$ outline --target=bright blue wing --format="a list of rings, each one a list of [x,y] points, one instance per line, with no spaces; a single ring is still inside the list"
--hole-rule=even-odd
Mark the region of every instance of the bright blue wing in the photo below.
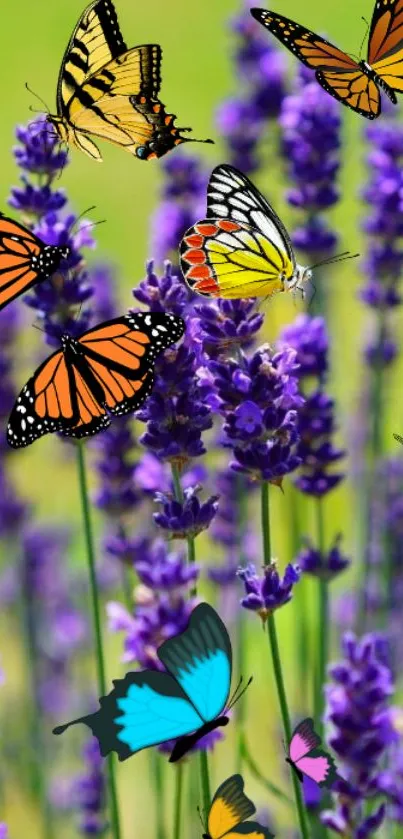
[[[227,702],[231,684],[232,654],[229,636],[225,626],[215,610],[207,604],[202,603],[193,610],[187,629],[182,633],[164,642],[158,650],[158,655],[162,663],[183,689],[203,721],[211,721],[221,714]]]
[[[203,721],[178,684],[169,674],[150,670],[142,672],[130,672],[121,680],[114,680],[114,689],[106,696],[100,699],[100,709],[94,713],[58,727],[53,733],[60,734],[71,725],[82,722],[87,725],[98,739],[101,753],[104,757],[112,751],[118,753],[119,760],[123,761],[141,749],[189,734],[202,725]]]

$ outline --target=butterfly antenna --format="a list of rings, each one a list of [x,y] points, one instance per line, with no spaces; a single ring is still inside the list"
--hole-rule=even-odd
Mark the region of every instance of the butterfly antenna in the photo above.
[[[25,82],[25,86],[28,92],[32,95],[36,97],[38,101],[40,101],[43,106],[45,107],[46,113],[49,113],[49,109],[46,103],[39,94],[38,94],[30,88],[27,82]]]
[[[36,324],[34,323],[33,322],[32,326],[39,331],[44,334],[46,334],[46,331]]]
[[[365,17],[361,16],[361,18],[366,25],[366,27],[367,27],[360,46],[359,54],[360,60],[362,54],[363,46],[367,37],[368,33],[370,27],[368,22]]]
[[[240,681],[228,706],[226,710],[229,711],[239,700],[244,694],[250,685],[253,680],[253,676],[251,676],[248,681],[244,688],[240,691],[242,680],[242,676]]]
[[[326,265],[334,264],[335,263],[352,259],[359,257],[360,255],[359,253],[351,254],[347,251],[346,251],[328,258],[317,263],[311,266],[309,266],[311,271],[319,267]]]

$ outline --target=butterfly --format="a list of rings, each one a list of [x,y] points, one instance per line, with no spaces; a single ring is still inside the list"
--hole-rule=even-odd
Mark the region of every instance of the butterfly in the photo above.
[[[403,0],[376,0],[369,33],[367,60],[356,61],[323,38],[295,22],[274,12],[256,8],[251,9],[252,16],[264,26],[303,63],[315,71],[316,79],[326,92],[351,109],[369,119],[374,119],[381,114],[381,100],[379,88],[383,90],[393,104],[397,104],[396,92],[403,92]]]
[[[224,837],[228,839],[247,835],[254,839],[273,839],[273,835],[264,827],[257,822],[244,821],[256,812],[255,806],[244,794],[244,782],[241,775],[235,774],[222,783],[217,790],[213,799],[208,816],[207,832],[203,834],[203,839],[220,839]]]
[[[180,245],[181,268],[186,281],[192,290],[206,296],[230,298],[266,297],[282,291],[303,290],[304,286],[311,278],[311,269],[297,265],[289,236],[283,224],[269,203],[244,174],[229,165],[220,165],[213,170],[209,182],[207,196],[207,218],[198,222],[186,232]]]
[[[110,424],[110,415],[122,415],[136,410],[150,393],[153,385],[153,364],[156,357],[184,334],[185,324],[181,319],[170,314],[149,313],[129,314],[92,327],[78,338],[65,333],[61,338],[61,348],[46,359],[22,390],[10,415],[7,431],[7,441],[12,448],[26,447],[46,433],[59,432],[68,437],[81,438],[98,433]]]
[[[174,126],[175,116],[166,112],[158,97],[161,80],[161,47],[155,44],[139,46],[128,50],[122,36],[112,0],[93,0],[83,13],[75,28],[62,61],[57,88],[57,114],[47,116],[61,140],[76,146],[96,161],[101,161],[102,157],[90,135],[107,140],[123,148],[140,159],[158,158],[179,144],[193,140],[182,136],[181,131],[191,131]]]
[[[148,670],[127,673],[124,678],[113,681],[114,688],[108,695],[100,699],[100,710],[55,728],[53,733],[61,734],[72,725],[84,722],[97,737],[103,757],[115,750],[121,762],[142,749],[174,739],[176,741],[169,759],[173,763],[181,758],[204,736],[218,727],[225,726],[230,722],[227,714],[239,689],[238,685],[231,702],[227,705],[231,681],[232,661],[231,643],[225,626],[216,611],[205,602],[194,607],[186,630],[166,641],[158,648],[157,654],[166,671]]]
[[[43,241],[22,225],[0,213],[0,310],[13,300],[36,284],[50,278],[57,270],[61,262],[69,256],[70,251],[68,247],[60,247],[45,245]]]
[[[314,731],[314,724],[312,718],[306,718],[296,728],[292,736],[289,746],[289,755],[286,759],[302,784],[304,774],[322,787],[331,787],[338,776],[337,770],[334,762],[331,756],[325,751],[320,749],[321,739]]]

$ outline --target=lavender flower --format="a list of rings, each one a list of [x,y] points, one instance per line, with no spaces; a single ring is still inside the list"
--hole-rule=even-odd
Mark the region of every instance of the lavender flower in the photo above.
[[[342,537],[340,533],[335,539],[331,548],[325,555],[316,549],[311,541],[306,539],[306,546],[298,555],[296,561],[302,572],[326,580],[332,580],[351,565],[351,560],[343,554],[340,549],[340,544]]]
[[[178,152],[175,157],[164,160],[161,165],[166,178],[163,191],[162,200],[152,219],[151,251],[159,264],[168,259],[176,266],[178,262],[178,245],[187,229],[205,215],[205,197],[207,182],[207,176],[202,170],[200,161],[198,157]]]
[[[212,426],[212,419],[209,409],[202,398],[196,376],[197,360],[188,331],[182,344],[170,348],[156,363],[156,374],[153,392],[137,415],[141,421],[147,423],[146,432],[140,437],[140,442],[160,459],[175,463],[182,467],[192,458],[201,456],[205,451],[201,434]],[[133,293],[136,299],[142,302],[148,302],[152,311],[159,310],[161,305],[165,306],[165,302],[175,298],[178,310],[184,315],[189,304],[189,295],[183,291],[183,284],[167,267],[164,275],[160,279],[152,272],[148,273],[146,280]],[[159,289],[158,300],[155,292]]]
[[[162,511],[153,514],[154,522],[171,538],[180,539],[193,538],[209,527],[217,511],[218,505],[218,496],[212,496],[206,502],[200,503],[197,494],[202,487],[191,487],[185,489],[183,502],[177,501],[173,496],[162,493],[157,493],[154,500],[162,506]]]
[[[91,296],[93,292],[87,281],[87,275],[83,268],[81,247],[93,247],[93,241],[88,231],[88,222],[79,222],[76,233],[71,232],[77,220],[73,213],[60,217],[60,211],[66,208],[67,200],[64,191],[54,188],[54,181],[61,168],[67,165],[68,159],[65,152],[60,151],[60,147],[45,118],[39,116],[25,127],[21,125],[17,130],[17,138],[20,144],[13,152],[21,171],[22,187],[14,187],[11,191],[10,204],[21,212],[25,221],[30,221],[36,234],[48,245],[67,246],[70,250],[70,255],[63,263],[63,268],[55,277],[35,286],[25,298],[26,303],[37,311],[43,324],[48,344],[58,344],[61,333],[68,331],[73,335],[79,335],[89,325],[89,314],[84,311],[77,316],[77,311]]]
[[[230,24],[238,39],[234,52],[235,75],[241,82],[241,92],[225,100],[218,109],[216,121],[219,130],[226,140],[229,151],[228,162],[247,174],[253,172],[260,166],[260,143],[266,133],[270,119],[275,119],[278,115],[285,92],[286,63],[283,53],[272,45],[250,14],[251,3],[247,1],[239,15]]]
[[[301,462],[301,472],[294,483],[305,494],[322,497],[339,484],[344,476],[342,472],[333,472],[333,467],[344,455],[343,451],[334,446],[333,437],[336,429],[335,422],[335,404],[325,390],[328,367],[329,339],[324,319],[319,317],[314,318],[302,313],[296,319],[294,323],[284,328],[281,335],[280,346],[293,348],[296,353],[296,360],[299,366],[297,372],[302,392],[306,394],[304,403],[298,414],[298,429],[300,436],[300,442],[297,449],[297,454]]]
[[[308,254],[311,263],[332,253],[337,243],[337,237],[329,228],[322,214],[339,200],[339,192],[336,183],[340,162],[339,158],[341,118],[339,105],[314,81],[307,82],[308,77],[305,68],[301,68],[296,90],[284,98],[279,122],[283,130],[283,154],[286,159],[289,175],[294,185],[287,193],[288,202],[294,207],[303,210],[305,222],[293,232],[293,241],[296,247]]]
[[[101,756],[98,743],[94,737],[85,744],[82,752],[85,765],[85,772],[76,779],[73,788],[73,795],[76,800],[76,805],[80,814],[78,828],[81,835],[86,836],[100,836],[105,834],[108,828],[104,813],[106,794],[104,772],[104,762]]]
[[[377,776],[388,748],[396,737],[388,704],[394,688],[390,670],[383,660],[383,639],[371,633],[358,640],[351,632],[343,637],[342,647],[345,659],[329,669],[331,681],[327,688],[327,719],[335,728],[327,741],[339,759],[340,779],[336,781],[333,788],[340,796],[340,802],[334,811],[327,811],[321,815],[323,823],[341,835],[348,833],[356,839],[364,839],[377,831],[384,820],[385,808],[382,803],[369,811],[371,801],[377,793]]]
[[[297,441],[297,410],[304,400],[298,395],[296,369],[296,356],[293,350],[283,350],[277,353],[265,345],[248,358],[243,355],[240,363],[231,358],[226,362],[220,361],[210,363],[209,370],[211,388],[215,396],[218,411],[224,419],[223,429],[225,436],[224,445],[232,448],[235,458],[231,465],[234,470],[258,479],[280,484],[284,476],[294,470],[301,461],[293,452],[293,446]]]
[[[371,309],[379,315],[372,331],[372,336],[365,349],[365,358],[370,367],[386,367],[396,358],[397,348],[392,332],[391,315],[395,307],[401,304],[401,296],[399,285],[403,263],[403,254],[400,247],[400,239],[403,233],[401,217],[401,197],[402,183],[401,163],[403,155],[403,129],[397,122],[386,115],[381,125],[368,126],[365,131],[365,135],[370,144],[370,151],[367,157],[367,162],[369,169],[369,180],[361,195],[370,208],[370,213],[365,220],[363,227],[368,236],[368,250],[362,266],[366,280],[360,291],[361,300]]]
[[[245,587],[246,596],[241,601],[242,606],[246,609],[257,612],[264,623],[270,614],[290,601],[292,597],[293,588],[300,578],[300,572],[298,566],[290,564],[286,567],[282,580],[277,570],[276,563],[272,562],[263,569],[263,577],[257,577],[255,566],[251,565],[238,571],[238,576],[242,581]]]

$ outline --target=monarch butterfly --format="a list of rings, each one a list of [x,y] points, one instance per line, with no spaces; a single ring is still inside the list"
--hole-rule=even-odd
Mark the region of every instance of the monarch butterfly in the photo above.
[[[77,339],[66,333],[61,337],[61,348],[45,360],[22,390],[10,415],[7,431],[7,441],[12,448],[26,447],[45,434],[58,431],[68,437],[81,438],[98,433],[110,424],[110,415],[122,415],[136,410],[148,396],[153,386],[153,362],[158,355],[183,335],[185,326],[181,319],[170,314],[141,313],[126,315],[103,323],[85,332]]]
[[[221,164],[213,170],[209,182],[207,196],[207,219],[198,222],[186,232],[180,245],[181,268],[186,281],[192,290],[206,296],[228,298],[269,297],[277,292],[299,290],[304,294],[304,286],[312,277],[312,269],[297,264],[289,236],[283,224],[269,203],[246,176],[233,167]],[[336,261],[341,258],[350,258],[346,253],[317,264]]]
[[[123,148],[141,159],[159,158],[175,146],[191,140],[182,136],[181,131],[191,131],[174,126],[175,115],[167,114],[158,97],[161,80],[160,70],[162,53],[159,45],[144,45],[128,50],[121,33],[112,0],[93,0],[84,11],[75,28],[63,58],[57,86],[57,115],[47,115],[61,140],[76,146],[96,161],[101,161],[102,157],[90,135],[105,139]]]
[[[70,251],[68,247],[59,247],[46,245],[28,229],[4,215],[0,213],[0,311],[10,302],[36,284],[49,278],[58,268],[61,262],[69,256]]]
[[[393,104],[397,104],[397,99],[394,91],[403,92],[403,0],[377,0],[373,13],[369,34],[367,60],[356,61],[323,38],[295,22],[274,12],[256,8],[251,9],[252,16],[262,24],[306,65],[316,71],[316,78],[320,85],[332,96],[358,113],[369,119],[374,119],[381,114],[381,101],[379,87],[383,90]]]
[[[215,793],[208,816],[207,832],[203,834],[203,839],[236,839],[236,837],[247,836],[251,839],[273,839],[273,835],[264,827],[257,822],[244,821],[257,811],[252,801],[244,793],[244,782],[241,775],[235,774],[222,783]]]

